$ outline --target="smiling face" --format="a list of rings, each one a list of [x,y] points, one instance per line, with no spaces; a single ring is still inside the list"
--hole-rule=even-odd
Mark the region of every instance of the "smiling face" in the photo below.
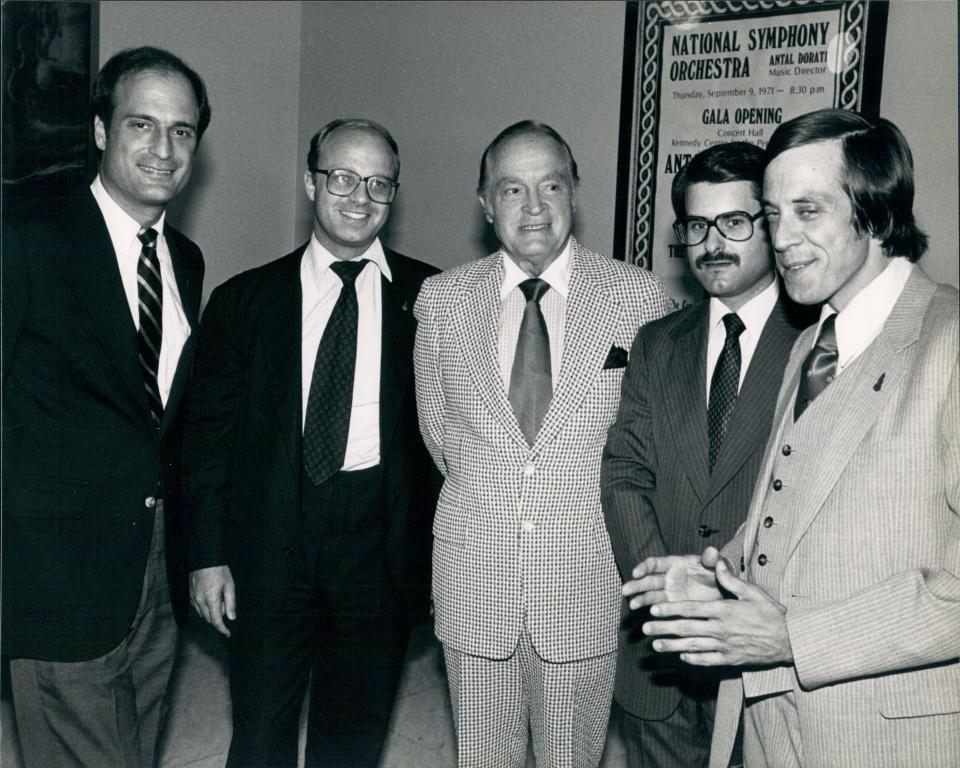
[[[710,295],[722,299],[727,307],[734,312],[767,287],[775,279],[769,241],[762,221],[756,221],[753,227],[753,235],[747,240],[738,242],[729,240],[722,236],[715,226],[710,226],[705,240],[700,244],[687,247],[688,262],[694,275]],[[722,214],[738,211],[753,215],[760,211],[760,204],[756,197],[753,184],[747,180],[720,183],[698,182],[691,184],[686,191],[685,206],[687,215],[712,220]]]
[[[889,264],[879,241],[866,234],[859,234],[854,225],[852,205],[842,185],[843,164],[842,151],[838,139],[814,142],[789,149],[776,156],[768,165],[764,177],[764,208],[779,270],[790,298],[809,305],[827,300],[838,312]]]
[[[361,182],[349,196],[341,197],[328,192],[326,186],[327,175],[306,170],[304,179],[307,194],[314,205],[314,221],[313,232],[318,241],[336,258],[346,260],[359,256],[371,245],[386,222],[391,206],[370,200],[365,182]],[[388,143],[374,131],[344,126],[333,131],[321,144],[317,167],[329,170],[339,169],[352,171],[362,177],[377,175],[396,179],[396,159]]]
[[[199,111],[194,91],[188,80],[181,74],[147,70],[123,77],[114,90],[114,107],[109,128],[99,117],[94,117],[94,134],[97,147],[101,150],[100,177],[105,189],[122,208],[143,226],[155,223],[167,205],[183,189],[189,178],[197,144],[197,127]]]
[[[488,181],[480,198],[487,220],[492,223],[502,247],[518,266],[531,276],[539,276],[562,251],[570,234],[575,206],[575,194],[569,159],[563,147],[550,137],[537,134],[513,136],[495,149],[488,161]]]

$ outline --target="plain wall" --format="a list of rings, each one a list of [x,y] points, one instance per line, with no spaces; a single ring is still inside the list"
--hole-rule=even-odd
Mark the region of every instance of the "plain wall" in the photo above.
[[[576,234],[587,245],[610,255],[613,241],[624,14],[623,2],[329,2],[304,4],[301,48],[300,155],[305,159],[310,135],[325,122],[339,116],[366,116],[382,122],[396,136],[401,152],[400,190],[385,237],[395,249],[446,268],[483,255],[493,249],[476,195],[480,156],[488,143],[507,125],[529,117],[551,123],[570,144],[581,170]],[[308,236],[311,209],[305,201],[297,212],[298,237]]]
[[[298,126],[300,2],[185,2],[181,1],[137,2],[106,0],[100,3],[100,64],[122,48],[150,44],[164,47],[181,57],[205,79],[212,108],[212,121],[200,144],[190,184],[167,212],[170,222],[200,244],[206,260],[205,297],[217,285],[238,272],[284,254],[294,247]]]
[[[896,123],[908,140],[914,155],[916,182],[915,212],[921,227],[930,237],[930,250],[919,262],[935,281],[960,286],[960,260],[958,256],[960,205],[958,194],[958,7],[956,0],[895,0],[889,8],[881,99],[881,115]]]
[[[551,123],[569,140],[579,164],[582,178],[576,232],[585,245],[613,255],[624,9],[622,2],[142,2],[108,0],[101,3],[100,62],[124,46],[155,43],[180,54],[207,79],[213,106],[213,122],[201,145],[198,171],[187,193],[171,209],[170,218],[203,246],[208,264],[205,294],[231,274],[282,255],[308,236],[312,217],[301,183],[309,137],[327,120],[341,116],[367,116],[385,123],[398,139],[402,154],[401,189],[384,237],[392,247],[445,268],[485,254],[492,244],[475,196],[479,159],[484,146],[506,125],[529,116]],[[914,149],[917,171],[917,215],[931,237],[931,251],[921,262],[934,278],[958,285],[957,62],[957,4],[940,0],[896,0],[890,7],[883,78],[882,113],[900,125]]]

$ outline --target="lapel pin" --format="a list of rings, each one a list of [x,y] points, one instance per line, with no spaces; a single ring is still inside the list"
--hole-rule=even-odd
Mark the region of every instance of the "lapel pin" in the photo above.
[[[405,312],[408,311],[408,304],[405,300],[401,307],[401,311]]]
[[[875,384],[873,386],[873,391],[877,392],[881,391],[882,384],[884,380],[885,376],[885,371],[879,377]]]

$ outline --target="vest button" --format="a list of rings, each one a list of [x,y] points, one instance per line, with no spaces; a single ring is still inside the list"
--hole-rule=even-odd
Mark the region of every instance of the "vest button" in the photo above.
[[[763,566],[767,564],[768,560],[767,556],[764,554],[760,554],[758,557],[757,561],[760,566]]]
[[[779,479],[775,479],[772,484],[774,491],[779,491],[782,489],[783,485],[782,481]]]
[[[792,452],[792,447],[788,444],[787,444],[782,447],[782,452],[784,456],[790,456]]]
[[[763,525],[765,528],[769,528],[773,526],[774,521],[772,517],[771,516],[767,516],[763,521]]]

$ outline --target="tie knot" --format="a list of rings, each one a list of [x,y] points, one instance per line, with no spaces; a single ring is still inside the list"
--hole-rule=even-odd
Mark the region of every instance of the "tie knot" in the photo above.
[[[745,325],[736,313],[728,313],[722,317],[722,321],[725,325],[726,331],[728,337],[737,338],[745,329]]]
[[[527,302],[533,301],[538,303],[544,294],[549,290],[550,286],[547,282],[539,278],[533,278],[522,281],[519,286]]]
[[[151,227],[140,230],[137,235],[138,238],[143,245],[147,247],[155,247],[158,236],[158,232]]]
[[[358,276],[368,262],[366,259],[351,261],[338,261],[330,265],[331,270],[335,272],[345,286],[352,286],[355,282]]]
[[[837,314],[833,313],[826,318],[822,324],[815,346],[820,349],[829,352],[837,352],[838,348],[835,325]]]

